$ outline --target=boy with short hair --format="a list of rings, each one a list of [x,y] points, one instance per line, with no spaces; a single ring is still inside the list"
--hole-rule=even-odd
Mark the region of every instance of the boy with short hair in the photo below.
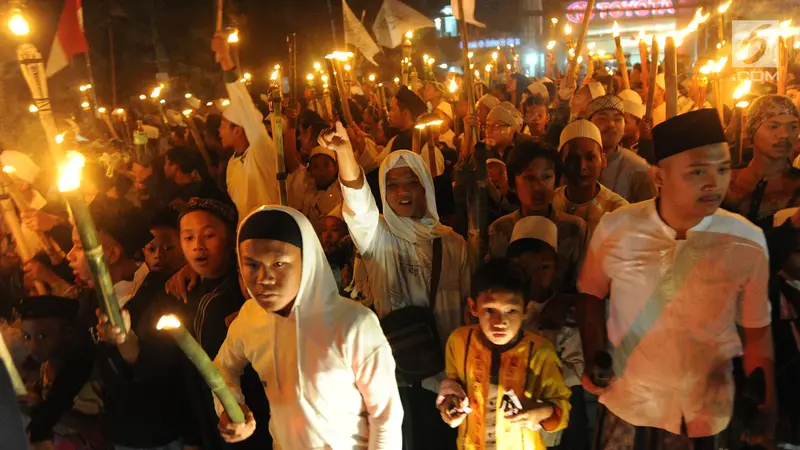
[[[545,338],[522,329],[530,284],[523,267],[509,259],[496,259],[485,264],[473,275],[472,290],[469,305],[471,314],[479,320],[479,324],[459,328],[452,333],[446,346],[446,372],[448,379],[442,382],[437,404],[443,420],[452,427],[459,427],[458,447],[462,449],[473,448],[489,449],[512,448],[529,449],[544,448],[545,444],[539,430],[556,431],[567,427],[570,407],[570,392],[561,375],[560,362],[552,345]]]
[[[547,218],[534,216],[524,218],[515,225],[508,251],[508,257],[525,267],[531,283],[527,314],[524,329],[542,335],[553,344],[562,363],[562,373],[565,382],[572,392],[569,422],[570,427],[562,432],[544,434],[544,439],[548,446],[571,450],[583,450],[588,448],[588,430],[586,410],[580,377],[584,370],[584,360],[581,339],[573,311],[576,296],[560,292],[554,282],[558,263],[557,254],[558,231],[556,225]]]

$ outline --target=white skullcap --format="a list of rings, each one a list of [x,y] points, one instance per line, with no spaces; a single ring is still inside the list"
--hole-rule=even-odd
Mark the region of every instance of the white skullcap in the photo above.
[[[30,183],[34,182],[40,171],[39,166],[29,157],[25,154],[17,151],[7,150],[0,153],[0,163],[3,169],[7,167],[11,167],[14,169],[6,169],[11,173],[21,180]]]
[[[142,128],[146,135],[147,135],[148,139],[159,139],[160,135],[160,132],[158,128],[154,126],[150,125],[142,125]]]
[[[495,107],[500,104],[500,100],[496,97],[490,94],[484,94],[477,102],[477,106],[482,104],[491,109]]]
[[[232,123],[240,127],[244,122],[243,111],[242,113],[241,108],[233,107],[227,106],[229,107],[225,107],[222,113],[223,117]],[[263,121],[263,115],[255,108],[252,109],[252,114],[256,115],[258,121]]]
[[[558,231],[556,226],[550,219],[539,216],[529,216],[518,221],[513,230],[510,243],[523,239],[534,239],[542,241],[550,245],[553,249],[557,251]]]
[[[546,83],[554,83],[553,80],[547,77],[541,77],[543,78],[538,79],[539,82]]]
[[[486,161],[487,166],[490,164],[495,163],[503,165],[505,168],[506,164],[502,160],[495,158],[488,158]]]
[[[451,104],[448,102],[444,101],[440,102],[436,109],[442,111],[448,118],[452,119],[453,117],[453,110]]]
[[[598,143],[602,147],[602,136],[598,127],[589,120],[580,119],[572,122],[563,129],[561,135],[558,150],[561,151],[565,144],[571,140],[582,137],[590,139]]]
[[[501,122],[510,126],[519,127],[522,125],[523,121],[522,117],[519,111],[509,102],[501,102],[490,111],[487,117],[487,121]]]
[[[646,107],[644,106],[640,95],[636,91],[629,89],[625,89],[618,92],[617,96],[623,100],[624,109],[626,113],[630,113],[639,119],[642,119],[646,111]]]
[[[331,149],[321,146],[317,146],[310,152],[309,160],[315,156],[322,154],[326,155],[330,157],[335,161],[337,161],[337,156],[335,151]]]
[[[778,227],[782,225],[794,215],[800,208],[800,207],[793,207],[791,208],[783,209],[775,213],[773,220],[773,227]]]
[[[537,81],[530,84],[527,88],[529,92],[533,95],[540,95],[547,101],[549,98],[549,93],[547,89],[542,82]]]
[[[658,74],[656,78],[656,83],[660,88],[666,90],[665,77],[664,73],[660,73],[662,74]]]
[[[601,83],[597,82],[592,82],[587,85],[589,89],[592,99],[594,99],[606,95],[606,91],[604,87]]]

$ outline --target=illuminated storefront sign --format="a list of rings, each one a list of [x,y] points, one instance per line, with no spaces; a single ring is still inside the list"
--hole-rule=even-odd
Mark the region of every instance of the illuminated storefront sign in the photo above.
[[[644,17],[671,15],[676,15],[672,0],[631,0],[629,1],[597,2],[595,8],[595,13],[592,14],[592,20],[617,19],[625,18]],[[566,19],[574,23],[581,23],[583,19],[583,14],[588,3],[584,1],[578,1],[568,5]]]
[[[495,48],[499,46],[504,47],[514,45],[518,46],[522,44],[520,38],[514,37],[508,37],[510,38],[488,39],[484,39],[476,41],[470,41],[468,45],[470,49],[477,48],[481,49],[486,48]],[[463,45],[460,41],[459,48],[463,48]]]

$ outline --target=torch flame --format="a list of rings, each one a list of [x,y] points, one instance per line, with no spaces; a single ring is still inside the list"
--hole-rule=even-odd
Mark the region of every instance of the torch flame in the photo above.
[[[554,17],[552,19],[551,17],[551,22],[554,26],[555,25],[559,22],[558,18]]]
[[[15,171],[16,173],[16,168],[12,166],[8,165],[7,165],[2,168],[2,171],[7,174],[13,174]]]
[[[320,70],[321,68],[321,66],[319,62],[314,62],[313,65],[314,70]]]
[[[701,7],[696,10],[692,23],[698,25],[707,21],[710,16],[710,12],[709,14],[703,14],[703,8]]]
[[[327,59],[335,59],[339,61],[346,61],[354,56],[355,55],[351,52],[347,52],[335,51],[334,52],[330,54],[325,57]]]
[[[470,59],[474,56],[474,52],[468,52],[468,59]]]
[[[30,105],[29,106],[29,112],[33,113],[37,113],[39,110],[39,109],[36,105],[32,104]]]
[[[553,49],[556,45],[556,41],[552,40],[550,41],[549,41],[547,45],[547,49],[548,51],[553,50]]]
[[[230,104],[230,100],[228,99],[223,99],[221,103],[222,106],[229,106]]]
[[[732,0],[730,0],[725,3],[720,4],[718,8],[717,7],[717,12],[720,14],[724,14],[729,8],[732,2]]]
[[[156,328],[158,330],[170,330],[178,328],[181,326],[181,323],[177,316],[170,314],[161,317],[157,323]]]
[[[68,151],[65,156],[65,161],[58,182],[58,188],[60,192],[68,192],[76,190],[80,187],[81,175],[82,168],[85,166],[85,159],[83,155],[74,151]]]
[[[619,37],[620,33],[620,29],[619,25],[617,21],[614,21],[614,23],[612,29],[613,36],[614,38]]]
[[[412,39],[413,37],[413,32],[414,31],[410,30],[404,34],[407,39]]]
[[[150,96],[150,97],[155,99],[156,98],[160,97],[162,88],[159,86],[158,86],[154,88]]]
[[[723,56],[720,60],[716,61],[712,60],[708,60],[706,65],[702,66],[699,70],[701,74],[705,75],[709,75],[711,73],[718,73],[722,71],[727,63],[728,58]]]
[[[743,101],[739,101],[735,106],[742,109],[746,108],[749,106],[750,102],[746,100],[741,100]]]
[[[485,67],[485,71],[487,72],[491,72],[493,67],[491,64],[487,64]]]
[[[192,113],[192,109],[186,109],[182,111],[182,114],[186,117],[190,117]]]
[[[238,30],[234,30],[228,35],[227,42],[230,43],[238,43],[239,41],[239,34]]]
[[[310,74],[307,74],[306,79],[309,81],[313,81],[314,79],[314,75],[312,73],[308,73]]]
[[[277,81],[279,75],[279,71],[277,70],[274,70],[270,76],[270,80],[273,81]]]
[[[116,114],[121,115],[125,113],[125,110],[123,108],[119,108],[115,110],[115,112]]]
[[[498,52],[493,52],[491,56],[494,61],[497,61],[499,54],[498,56]]]
[[[737,86],[733,93],[733,100],[737,100],[744,96],[745,94],[749,93],[751,88],[752,84],[751,80],[745,80]]]
[[[374,82],[376,79],[376,75],[374,74],[370,74],[368,78],[370,82]]]
[[[571,35],[572,31],[572,28],[570,24],[568,22],[564,27],[564,32],[565,36],[567,36]]]
[[[458,85],[454,78],[451,78],[449,82],[449,86],[448,88],[450,93],[455,93],[458,89]]]

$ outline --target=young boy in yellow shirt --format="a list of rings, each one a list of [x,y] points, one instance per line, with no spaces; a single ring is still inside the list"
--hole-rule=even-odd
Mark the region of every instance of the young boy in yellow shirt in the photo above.
[[[567,427],[570,405],[570,390],[562,378],[559,359],[551,343],[544,338],[523,329],[530,284],[524,268],[509,259],[496,259],[485,264],[473,276],[469,305],[471,314],[479,320],[479,324],[459,328],[451,334],[446,347],[446,379],[441,384],[437,405],[444,421],[452,427],[459,427],[458,448],[466,450],[478,449],[487,450],[545,449],[545,445],[539,430],[556,431]]]

